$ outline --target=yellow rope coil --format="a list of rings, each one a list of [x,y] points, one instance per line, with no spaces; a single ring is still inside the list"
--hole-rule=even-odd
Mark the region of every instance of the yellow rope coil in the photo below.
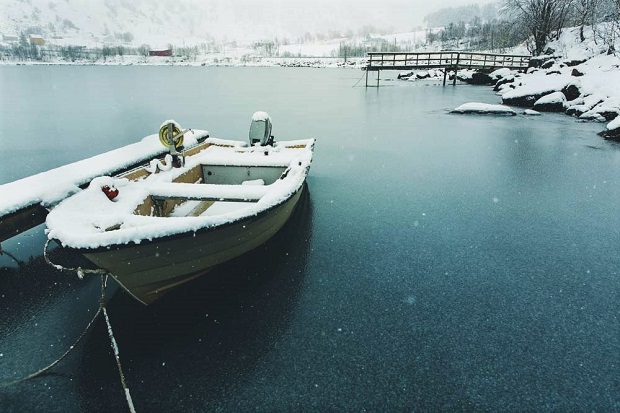
[[[181,147],[183,143],[183,136],[177,137],[181,132],[181,130],[175,124],[173,127],[173,140],[175,148],[177,149]],[[168,147],[168,124],[163,124],[159,131],[159,139],[163,146]]]

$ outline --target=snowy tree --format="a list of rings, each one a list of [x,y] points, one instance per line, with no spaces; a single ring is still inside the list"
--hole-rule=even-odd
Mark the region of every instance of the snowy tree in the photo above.
[[[601,0],[575,0],[574,7],[575,18],[575,22],[580,28],[580,39],[582,42],[585,40],[584,29],[586,25],[592,25],[596,23],[596,17],[597,7]]]
[[[542,54],[548,41],[558,37],[568,18],[573,6],[573,0],[506,0],[506,10],[513,18],[516,24],[526,29],[528,33],[532,38],[534,43],[531,51],[536,55]]]
[[[620,36],[620,0],[593,0],[592,9],[589,13],[594,34],[594,38],[596,42],[601,41],[603,45],[607,47],[608,54],[616,53],[615,46],[616,41]],[[607,22],[605,24],[599,25],[595,23]]]

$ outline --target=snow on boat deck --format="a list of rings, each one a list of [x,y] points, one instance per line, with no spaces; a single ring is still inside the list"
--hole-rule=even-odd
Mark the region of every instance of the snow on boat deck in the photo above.
[[[89,182],[97,176],[115,174],[136,164],[164,154],[168,151],[159,142],[157,133],[146,137],[136,143],[73,163],[66,165],[9,183],[0,185],[0,219],[10,214],[34,205],[51,206],[59,202],[68,196],[80,190],[80,186]],[[208,135],[207,131],[201,130],[189,131],[184,136],[186,147],[192,147]]]

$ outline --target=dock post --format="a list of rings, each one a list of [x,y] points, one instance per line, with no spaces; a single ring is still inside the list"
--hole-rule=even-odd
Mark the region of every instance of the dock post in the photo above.
[[[457,85],[456,84],[457,78],[458,68],[460,57],[460,53],[457,53],[457,57],[456,64],[454,68],[454,73],[453,86]]]
[[[447,85],[446,84],[447,72],[447,68],[444,68],[443,71],[444,71],[443,78],[443,86]]]
[[[372,68],[373,55],[369,53],[368,55],[369,57],[366,69],[366,89],[368,86],[368,71],[369,73],[371,66]]]
[[[376,85],[377,89],[379,86],[380,76],[380,72],[378,69],[377,74],[377,87]]]

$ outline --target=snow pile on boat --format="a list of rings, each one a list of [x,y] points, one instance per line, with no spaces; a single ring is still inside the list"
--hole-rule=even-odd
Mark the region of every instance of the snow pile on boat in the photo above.
[[[252,117],[252,121],[264,121],[271,120],[270,116],[265,112],[263,111],[258,111],[254,113]]]
[[[476,102],[470,102],[459,106],[451,111],[451,113],[464,114],[474,113],[475,114],[491,114],[506,115],[515,116],[516,112],[508,106],[491,104],[482,103]]]
[[[187,158],[185,166],[153,174],[137,181],[105,176],[94,179],[87,188],[62,202],[51,211],[47,218],[48,238],[57,240],[66,247],[89,249],[118,244],[139,243],[143,241],[176,234],[192,232],[232,222],[261,213],[287,200],[303,185],[312,160],[313,139],[306,140],[279,142],[273,147],[245,147],[243,142],[208,138],[206,142],[215,144],[193,156]],[[232,208],[227,212],[216,215],[205,214],[187,217],[162,217],[135,215],[134,211],[147,197],[158,191],[168,191],[170,185],[181,185],[200,192],[204,187],[221,185],[193,184],[171,184],[173,180],[193,167],[200,164],[217,165],[266,165],[287,167],[286,179],[278,179],[270,185],[225,185],[226,196],[243,199],[250,191],[252,197],[259,197],[258,202],[246,202],[239,208]],[[112,202],[101,189],[103,185],[118,189],[119,195]]]

